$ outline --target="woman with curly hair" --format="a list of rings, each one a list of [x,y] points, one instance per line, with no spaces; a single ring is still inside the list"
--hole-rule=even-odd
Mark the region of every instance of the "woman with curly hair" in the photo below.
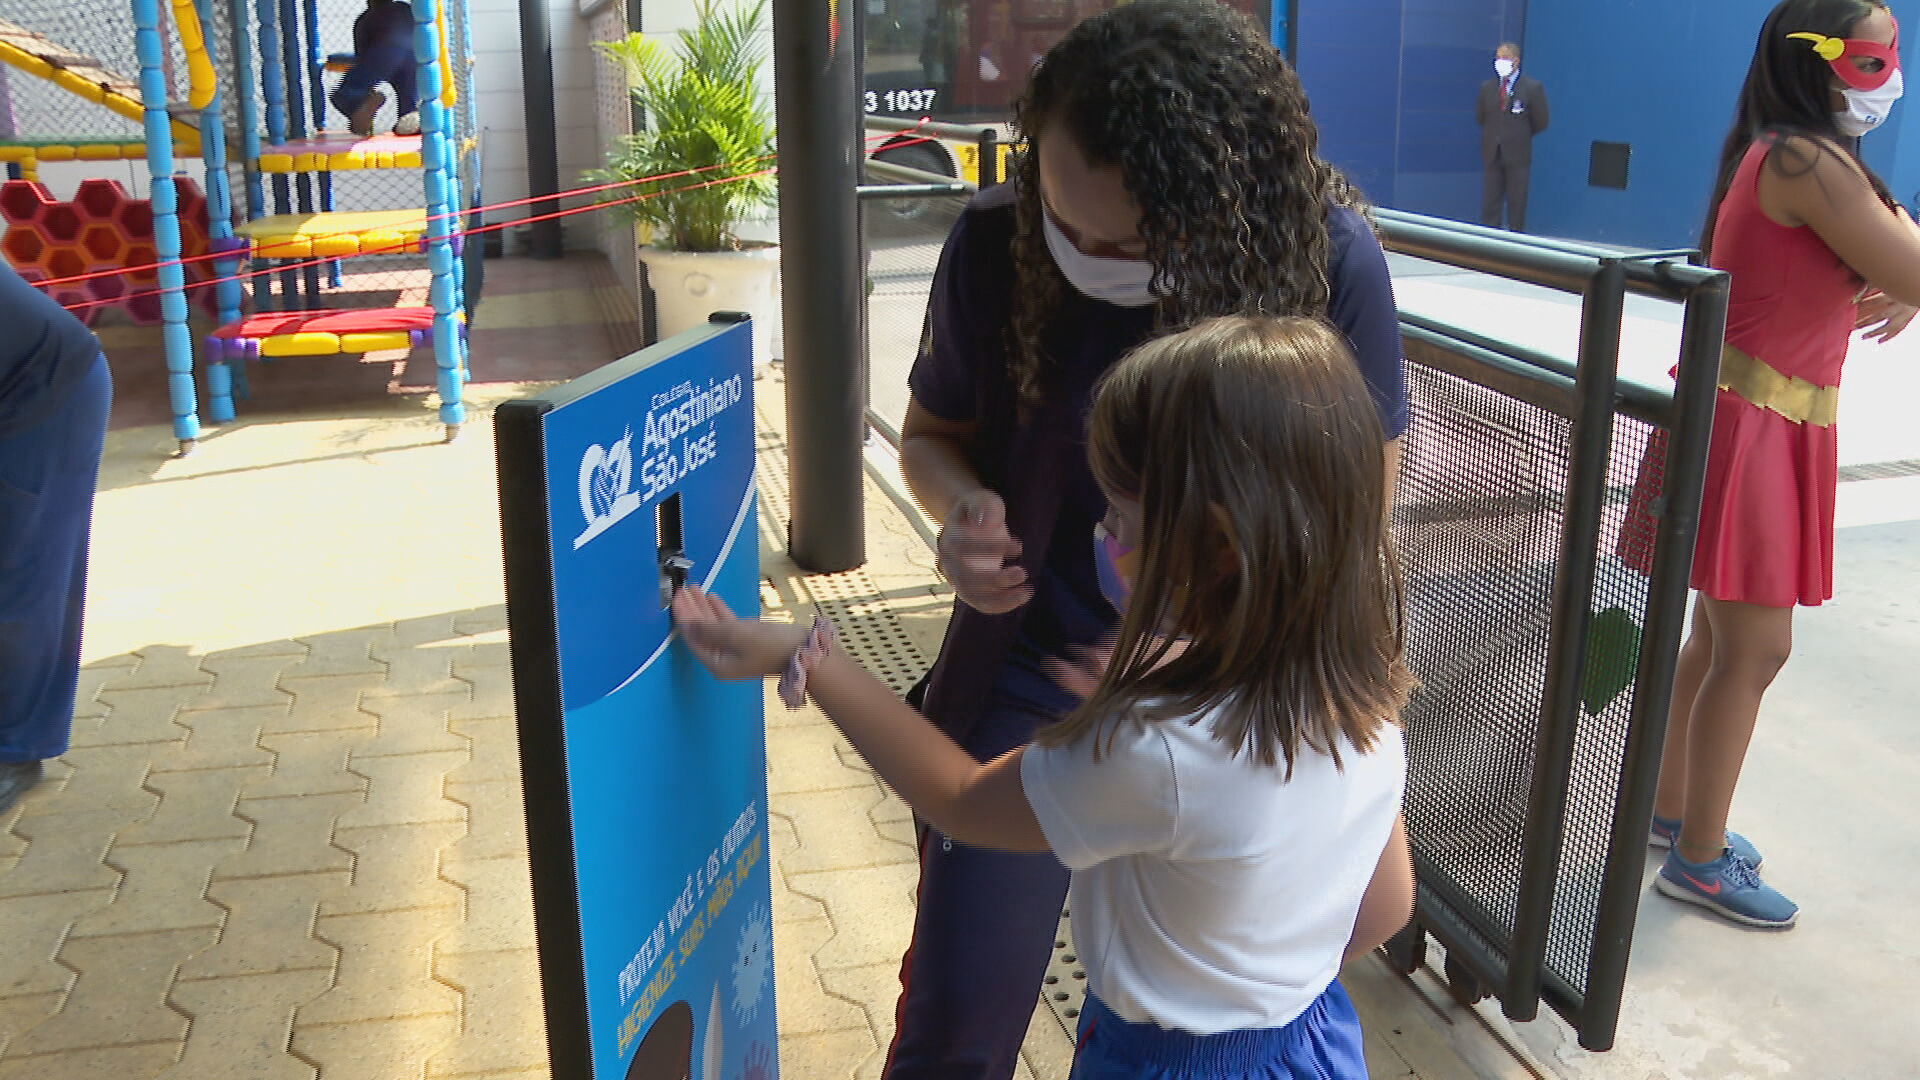
[[[1250,20],[1210,0],[1136,0],[1079,24],[1036,65],[1015,119],[1026,146],[1011,183],[981,193],[957,220],[941,256],[903,432],[903,470],[919,502],[942,525],[937,562],[958,596],[939,659],[922,688],[924,712],[978,759],[993,760],[1077,706],[1052,672],[1099,649],[1119,620],[1100,588],[1088,535],[1108,511],[1084,453],[1085,422],[1095,382],[1136,345],[1221,315],[1321,316],[1339,328],[1357,359],[1388,439],[1386,466],[1392,477],[1408,411],[1397,319],[1387,267],[1358,192],[1316,154],[1317,134],[1299,78]],[[1007,854],[963,845],[921,823],[919,905],[886,1072],[888,1080],[1004,1080],[1012,1075],[1056,933],[1069,873],[1053,856]]]

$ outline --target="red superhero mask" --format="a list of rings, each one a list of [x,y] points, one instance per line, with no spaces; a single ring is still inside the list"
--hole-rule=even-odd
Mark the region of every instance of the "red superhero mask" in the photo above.
[[[1900,67],[1898,48],[1898,27],[1896,22],[1895,40],[1891,46],[1868,40],[1830,37],[1812,32],[1788,33],[1787,38],[1811,42],[1815,54],[1827,62],[1841,81],[1853,88],[1867,91],[1876,90],[1885,84]],[[1878,71],[1863,71],[1851,61],[1855,58],[1868,58],[1880,60],[1882,65]]]

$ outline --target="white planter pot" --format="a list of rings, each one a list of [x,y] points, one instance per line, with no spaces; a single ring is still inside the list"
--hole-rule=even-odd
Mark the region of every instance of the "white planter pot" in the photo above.
[[[734,252],[679,252],[647,247],[640,250],[656,300],[659,335],[663,339],[707,323],[715,311],[741,311],[752,317],[755,365],[765,365],[777,355],[780,338],[780,306],[778,290],[779,250],[773,247]]]

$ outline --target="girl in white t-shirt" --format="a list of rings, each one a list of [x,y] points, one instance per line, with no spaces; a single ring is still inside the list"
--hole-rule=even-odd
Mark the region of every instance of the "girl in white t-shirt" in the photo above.
[[[1090,417],[1088,455],[1111,509],[1094,541],[1104,589],[1123,616],[1111,654],[1055,674],[1085,702],[1035,743],[980,764],[832,646],[831,624],[798,627],[736,619],[716,597],[687,588],[673,602],[678,627],[701,662],[726,679],[780,674],[789,706],[809,692],[879,773],[937,830],[971,846],[1053,853],[1072,871],[1071,907],[1089,985],[1074,1080],[1365,1077],[1359,1020],[1335,978],[1344,959],[1379,946],[1408,920],[1414,883],[1400,812],[1406,756],[1395,718],[1412,681],[1402,665],[1399,578],[1387,540],[1383,437],[1365,383],[1337,330],[1315,319],[1224,318],[1149,343],[1116,365],[1102,381]]]

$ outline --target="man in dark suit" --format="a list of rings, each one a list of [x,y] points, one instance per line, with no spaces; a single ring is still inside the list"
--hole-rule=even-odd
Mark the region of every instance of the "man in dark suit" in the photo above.
[[[1541,82],[1519,73],[1520,50],[1517,44],[1505,43],[1497,48],[1494,77],[1481,86],[1475,115],[1482,132],[1482,154],[1485,167],[1481,223],[1500,228],[1504,203],[1506,227],[1524,233],[1533,137],[1548,127],[1548,101]]]

